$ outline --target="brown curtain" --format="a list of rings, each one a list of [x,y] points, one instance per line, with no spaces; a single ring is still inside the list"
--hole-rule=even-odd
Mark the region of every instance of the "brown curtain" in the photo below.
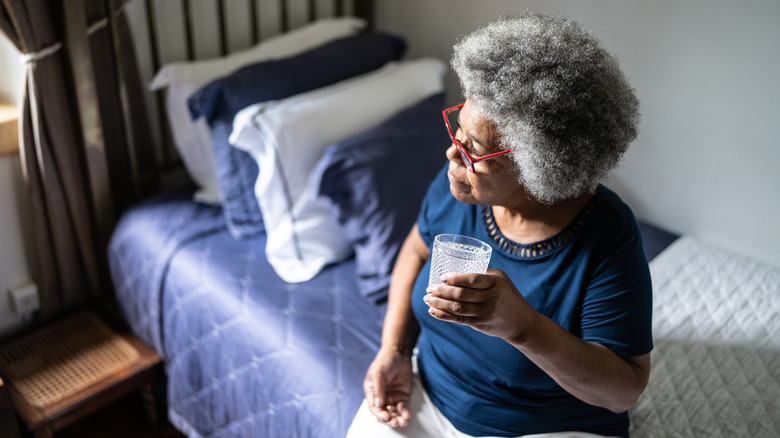
[[[93,208],[77,113],[67,60],[63,44],[64,32],[58,17],[62,17],[61,2],[46,0],[0,0],[0,28],[27,58],[25,90],[20,115],[20,154],[31,212],[34,246],[33,257],[37,264],[33,268],[39,288],[41,305],[40,318],[45,319],[76,308],[97,294],[101,283],[101,273],[98,267]]]

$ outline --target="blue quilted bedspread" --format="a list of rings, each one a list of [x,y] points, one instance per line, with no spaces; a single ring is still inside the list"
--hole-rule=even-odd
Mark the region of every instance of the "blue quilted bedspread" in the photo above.
[[[109,260],[119,306],[132,329],[163,356],[168,380],[169,418],[174,425],[191,437],[343,437],[363,397],[361,386],[364,373],[379,345],[383,309],[358,296],[352,259],[327,268],[312,281],[299,284],[286,284],[274,272],[264,257],[265,236],[239,242],[228,234],[220,209],[191,202],[189,190],[162,195],[129,210],[119,222],[109,246]]]

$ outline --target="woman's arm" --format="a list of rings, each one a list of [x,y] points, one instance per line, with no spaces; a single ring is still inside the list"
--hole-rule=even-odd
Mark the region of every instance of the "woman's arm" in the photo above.
[[[366,373],[363,385],[365,395],[372,413],[382,422],[391,426],[406,426],[410,417],[407,405],[412,385],[411,355],[420,331],[420,327],[412,312],[411,297],[414,284],[418,275],[428,258],[428,249],[415,225],[402,245],[393,270],[389,288],[388,305],[383,327],[380,350]]]
[[[538,318],[529,332],[509,342],[525,354],[532,361],[549,375],[562,387],[574,396],[587,403],[605,408],[617,413],[624,412],[633,406],[647,385],[650,369],[650,352],[644,355],[623,358],[605,346],[579,339],[548,318],[539,314]]]
[[[382,349],[390,349],[410,356],[419,336],[419,326],[412,313],[411,301],[412,289],[419,273],[428,259],[429,251],[415,224],[403,244],[401,248],[393,270],[389,288],[388,307],[385,318],[382,335]]]
[[[432,316],[442,320],[468,325],[484,333],[504,339],[523,353],[567,391],[584,402],[609,409],[614,412],[624,412],[633,406],[647,384],[650,370],[650,354],[623,358],[604,346],[582,340],[532,308],[525,300],[505,273],[499,270],[491,269],[486,275],[474,274],[449,274],[444,285],[430,286],[426,299]]]

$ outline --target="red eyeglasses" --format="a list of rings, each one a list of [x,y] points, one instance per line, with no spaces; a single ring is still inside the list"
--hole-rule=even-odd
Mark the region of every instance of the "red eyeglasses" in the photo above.
[[[511,150],[504,150],[480,157],[472,157],[467,151],[460,141],[456,138],[450,122],[449,118],[457,115],[456,111],[458,111],[463,107],[465,103],[463,103],[444,110],[442,113],[444,121],[452,141],[455,145],[464,164],[471,173],[475,173],[474,163],[491,159],[511,152]]]

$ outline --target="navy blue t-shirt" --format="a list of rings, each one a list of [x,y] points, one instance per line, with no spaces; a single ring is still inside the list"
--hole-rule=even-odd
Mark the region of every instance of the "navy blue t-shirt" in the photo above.
[[[652,292],[650,276],[638,226],[631,211],[614,192],[602,186],[570,225],[555,236],[534,244],[517,244],[505,238],[495,226],[491,208],[462,203],[451,196],[445,166],[429,188],[418,221],[420,233],[430,249],[436,234],[453,233],[476,237],[494,248],[489,266],[504,271],[531,306],[579,338],[606,346],[621,356],[636,356],[650,352],[653,346],[651,330]],[[627,436],[629,422],[627,413],[618,414],[584,403],[568,393],[517,349],[500,338],[488,336],[469,327],[435,319],[428,314],[428,306],[423,302],[429,271],[428,262],[417,279],[412,296],[413,311],[421,326],[418,350],[421,377],[432,401],[457,429],[471,435],[511,436],[559,431],[582,431],[611,436]]]

